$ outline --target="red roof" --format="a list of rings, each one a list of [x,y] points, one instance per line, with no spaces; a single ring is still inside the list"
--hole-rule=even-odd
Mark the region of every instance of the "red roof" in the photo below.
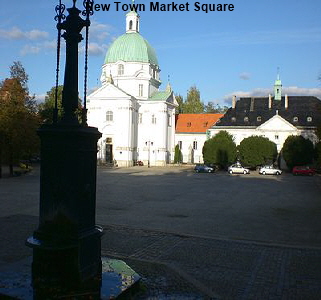
[[[224,116],[224,114],[220,114],[216,113],[218,114],[180,114],[176,116],[176,133],[205,133],[207,129],[208,129],[214,125],[220,118]]]

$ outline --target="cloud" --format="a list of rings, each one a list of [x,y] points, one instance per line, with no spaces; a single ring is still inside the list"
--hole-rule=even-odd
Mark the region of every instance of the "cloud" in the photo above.
[[[36,94],[35,97],[36,102],[39,104],[45,101],[46,94]]]
[[[7,30],[3,29],[0,29],[0,38],[3,38],[13,40],[23,40],[21,39],[34,40],[44,39],[49,36],[48,32],[37,30],[39,29],[34,29],[30,31],[22,31],[20,28],[16,27],[12,27],[12,28]]]
[[[40,52],[41,48],[37,46],[27,45],[26,45],[21,49],[20,54],[24,56],[28,54],[38,54]]]
[[[249,80],[250,78],[250,73],[244,72],[243,72],[239,74],[239,78],[243,80]]]
[[[89,28],[89,34],[90,40],[99,42],[104,41],[106,41],[109,36],[110,38],[110,31],[112,31],[112,26],[111,26],[107,24],[98,23],[98,22],[94,20],[91,22],[91,26]]]
[[[238,98],[243,97],[266,97],[270,94],[274,95],[273,94],[273,89],[271,88],[257,88],[250,91],[235,91],[229,94],[225,95],[223,99],[226,104],[231,104],[232,98],[234,95]],[[284,95],[286,94],[290,96],[313,96],[317,97],[321,100],[321,88],[302,88],[295,86],[291,86],[289,87],[283,87],[282,90],[282,94]]]
[[[108,48],[108,45],[104,44],[100,45],[100,44],[93,42],[95,43],[89,43],[88,46],[88,54],[92,56],[98,56],[105,55]],[[84,53],[85,46],[83,45],[81,45],[79,49],[79,53]]]

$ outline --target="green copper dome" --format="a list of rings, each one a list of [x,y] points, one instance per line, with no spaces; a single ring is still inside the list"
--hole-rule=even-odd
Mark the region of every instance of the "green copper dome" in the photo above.
[[[126,33],[117,38],[111,45],[108,50],[106,56],[105,60],[105,64],[110,63],[114,63],[120,60],[127,62],[142,62],[154,64],[154,65],[158,65],[158,61],[154,50],[149,44],[139,33],[135,32]]]

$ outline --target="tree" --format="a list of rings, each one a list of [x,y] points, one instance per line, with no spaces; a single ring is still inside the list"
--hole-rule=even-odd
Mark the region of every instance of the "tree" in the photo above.
[[[307,164],[312,163],[314,155],[314,148],[313,143],[308,139],[303,138],[305,137],[299,136],[293,136],[293,135],[288,137],[284,143],[282,150],[283,157],[286,162],[287,166],[291,169],[296,165],[303,165]]]
[[[209,102],[205,105],[204,106],[204,112],[207,113],[225,113],[228,109],[228,107],[227,106],[223,106],[223,107],[217,104],[216,106],[214,103],[210,101],[211,102]]]
[[[36,113],[36,109],[30,100],[33,98],[29,96],[27,84],[28,76],[20,63],[15,62],[11,69],[12,78],[6,79],[1,83],[0,88],[0,147],[1,151],[0,156],[0,165],[4,163],[9,165],[10,175],[13,175],[13,164],[24,158],[28,158],[32,155],[38,153],[39,141],[36,134],[36,130],[39,124],[38,117]]]
[[[45,101],[43,103],[39,104],[39,114],[41,119],[43,123],[48,124],[52,124],[53,120],[53,115],[55,104],[55,99],[56,87],[52,87],[50,91],[47,91],[47,93],[45,97]],[[62,115],[62,97],[63,85],[59,85],[61,86],[58,86],[57,100],[58,110],[58,119],[61,119]]]
[[[178,143],[175,147],[174,162],[175,163],[181,163],[182,161],[182,153],[180,149]]]
[[[176,95],[175,98],[179,106],[175,109],[176,114],[178,114],[183,113],[183,109],[184,101],[182,96],[180,95]]]
[[[203,113],[204,109],[204,106],[200,99],[200,93],[196,86],[192,86],[189,90],[187,95],[186,102],[185,102],[183,107],[184,109],[184,113]]]
[[[269,140],[268,138],[260,136],[252,136],[242,140],[238,148],[239,153],[240,157],[239,158],[242,163],[250,167],[255,167],[259,165],[270,163],[274,162],[277,156],[277,149],[276,144]]]
[[[39,104],[39,113],[41,120],[44,124],[52,124],[53,122],[53,115],[55,104],[55,99],[56,87],[52,87],[49,92],[48,90],[46,97],[45,95],[45,100],[43,103]],[[62,99],[63,85],[59,85],[57,91],[57,95],[58,117],[58,121],[63,116]],[[78,117],[80,121],[81,119],[81,100],[82,99],[78,98],[78,108],[76,112],[76,113]]]
[[[236,145],[233,139],[233,136],[226,131],[220,131],[213,137],[205,142],[202,151],[203,155],[203,159],[206,164],[218,164],[224,168],[235,161],[236,157]]]

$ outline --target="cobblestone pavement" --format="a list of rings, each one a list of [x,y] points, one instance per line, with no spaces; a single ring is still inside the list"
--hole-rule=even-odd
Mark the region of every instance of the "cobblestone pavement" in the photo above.
[[[138,272],[140,272],[148,288],[146,299],[176,299],[180,297],[196,299],[321,299],[321,248],[302,248],[241,241],[223,240],[171,234],[166,233],[115,226],[105,226],[105,234],[103,238],[103,255],[115,257],[123,259]],[[175,273],[174,280],[171,278]]]

